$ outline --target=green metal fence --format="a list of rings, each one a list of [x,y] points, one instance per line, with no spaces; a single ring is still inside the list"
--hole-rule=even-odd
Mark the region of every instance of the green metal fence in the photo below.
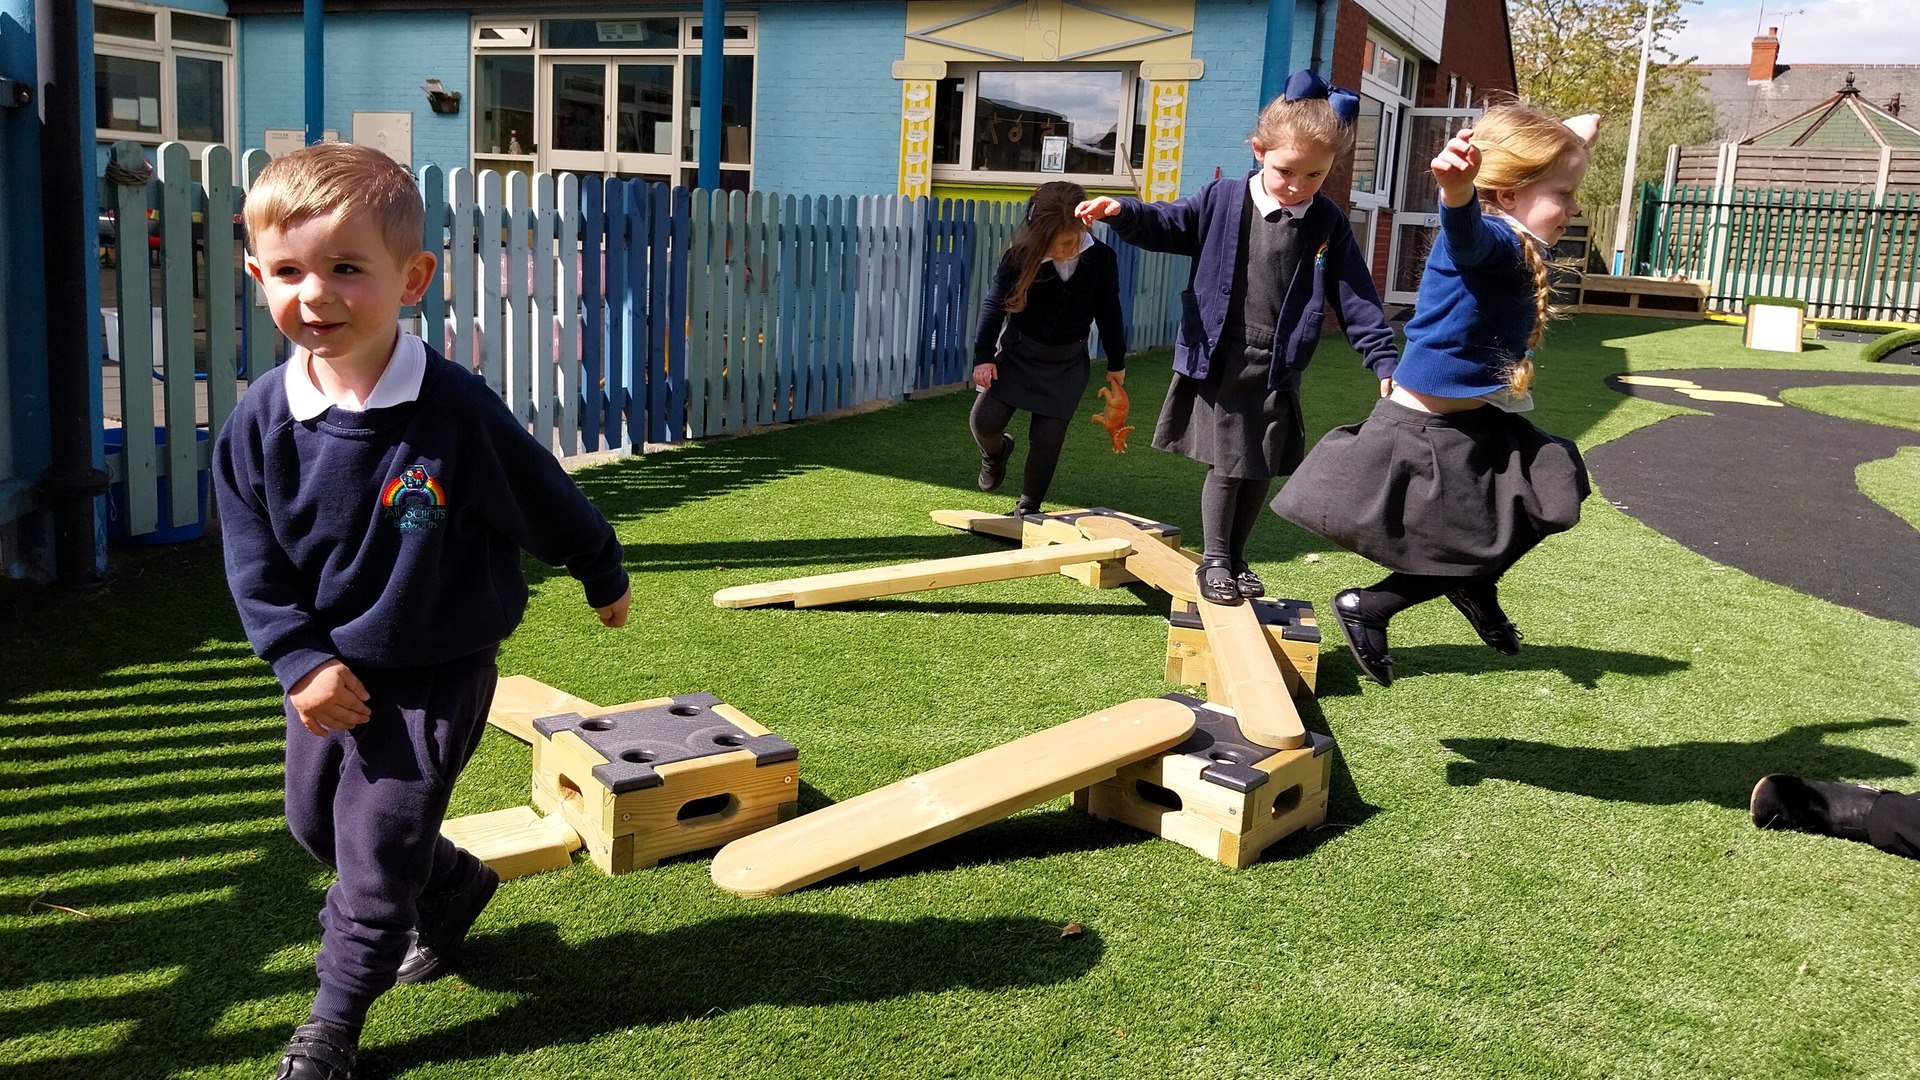
[[[1680,185],[1644,202],[1636,266],[1656,276],[1680,275],[1709,282],[1709,307],[1739,314],[1748,295],[1786,296],[1806,300],[1812,317],[1920,321],[1920,193],[1892,193],[1878,200],[1868,191],[1745,188]]]

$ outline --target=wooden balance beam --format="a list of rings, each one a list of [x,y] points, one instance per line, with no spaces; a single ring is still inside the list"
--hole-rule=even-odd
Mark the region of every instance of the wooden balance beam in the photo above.
[[[1194,563],[1179,551],[1165,545],[1133,523],[1117,517],[1097,515],[1077,518],[1072,524],[1083,534],[1091,539],[1126,540],[1131,550],[1125,560],[1126,569],[1144,582],[1182,600],[1198,602]]]
[[[1134,547],[1128,539],[1101,539],[901,564],[726,588],[714,593],[713,603],[720,608],[740,608],[790,602],[797,608],[818,606],[854,600],[1050,574],[1069,564],[1126,558]]]
[[[719,887],[744,896],[776,896],[855,868],[865,870],[1108,778],[1127,764],[1159,753],[1185,740],[1196,725],[1192,710],[1175,700],[1136,699],[1035,733],[729,842],[714,858],[710,874]]]
[[[1214,680],[1208,687],[1209,695],[1234,711],[1242,735],[1253,742],[1278,749],[1293,749],[1306,744],[1307,735],[1257,612],[1250,603],[1228,606],[1202,601],[1197,604],[1214,668]]]
[[[636,702],[600,707],[523,674],[499,678],[487,722],[525,743],[532,744],[536,737],[532,722],[539,718],[569,713],[591,716],[627,711],[649,703]]]

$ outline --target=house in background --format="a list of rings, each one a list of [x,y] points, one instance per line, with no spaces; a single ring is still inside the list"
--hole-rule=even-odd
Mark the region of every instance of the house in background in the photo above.
[[[1722,140],[1743,144],[1829,102],[1845,87],[1853,88],[1857,107],[1889,117],[1910,128],[1920,114],[1920,64],[1782,64],[1777,26],[1754,38],[1748,65],[1692,65],[1690,69],[1702,75],[1702,87],[1715,106]]]

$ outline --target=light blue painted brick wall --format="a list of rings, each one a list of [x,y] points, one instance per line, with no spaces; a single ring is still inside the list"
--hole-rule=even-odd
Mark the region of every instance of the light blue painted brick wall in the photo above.
[[[898,186],[900,84],[891,77],[891,62],[902,57],[905,28],[904,6],[897,0],[872,3],[826,4],[775,4],[760,8],[754,179],[756,188],[790,194],[862,195],[894,193]]]
[[[181,10],[219,16],[225,16],[229,14],[227,3],[223,0],[159,0],[160,6]]]
[[[325,126],[350,139],[354,111],[411,111],[413,167],[435,164],[448,169],[467,165],[472,94],[469,87],[469,18],[466,12],[329,14],[325,21]],[[245,147],[261,147],[266,128],[304,129],[304,37],[300,16],[253,16],[240,21],[239,126]],[[463,98],[460,114],[433,114],[421,86],[427,78],[439,78],[448,91],[459,91]]]
[[[1188,195],[1213,179],[1216,166],[1223,175],[1243,174],[1255,166],[1248,140],[1260,106],[1268,0],[1196,0],[1193,54],[1205,62],[1205,77],[1191,85],[1181,192]],[[1296,0],[1293,22],[1292,50],[1282,74],[1306,68],[1312,61],[1316,0]],[[1334,9],[1330,2],[1323,16],[1321,70],[1324,75],[1330,63]]]

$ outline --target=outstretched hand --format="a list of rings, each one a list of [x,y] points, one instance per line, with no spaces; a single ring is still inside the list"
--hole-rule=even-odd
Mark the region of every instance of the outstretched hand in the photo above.
[[[1090,227],[1096,222],[1115,215],[1121,210],[1121,204],[1116,200],[1105,195],[1079,203],[1075,209],[1075,215],[1083,225]]]
[[[1480,152],[1472,143],[1473,128],[1462,128],[1430,163],[1431,171],[1440,190],[1443,202],[1446,206],[1456,208],[1464,206],[1474,198],[1474,179],[1481,165]]]
[[[1564,125],[1582,139],[1590,147],[1597,138],[1604,115],[1597,113],[1589,113],[1563,120]]]

